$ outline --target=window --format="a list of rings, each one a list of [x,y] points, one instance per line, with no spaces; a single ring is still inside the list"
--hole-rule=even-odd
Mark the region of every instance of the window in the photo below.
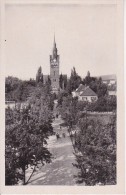
[[[54,77],[55,75],[55,70],[54,72]]]
[[[98,99],[95,97],[91,97],[92,102],[93,101],[96,101]]]
[[[87,101],[87,97],[82,97],[83,102],[84,101]]]

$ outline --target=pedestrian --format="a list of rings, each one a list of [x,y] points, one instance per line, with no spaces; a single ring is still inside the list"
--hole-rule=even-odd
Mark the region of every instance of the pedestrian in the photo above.
[[[60,138],[59,133],[56,133],[56,136],[57,140]]]
[[[65,139],[66,136],[64,132],[62,133],[62,137],[64,137]]]

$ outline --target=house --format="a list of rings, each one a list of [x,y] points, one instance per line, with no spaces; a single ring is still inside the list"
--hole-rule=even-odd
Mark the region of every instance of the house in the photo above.
[[[87,87],[86,87],[84,91],[81,93],[80,94],[78,97],[79,102],[80,101],[84,101],[91,102],[97,101],[98,97],[97,95],[91,88]]]
[[[102,82],[108,85],[112,85],[115,84],[116,86],[116,82],[117,78],[116,80],[116,75],[112,74],[114,75],[105,75],[101,76],[102,80]]]
[[[108,95],[111,96],[116,96],[116,91],[114,90],[108,90]]]
[[[82,84],[80,84],[78,88],[74,91],[72,92],[72,96],[75,97],[79,96],[83,91],[85,88],[86,87]]]
[[[110,84],[112,85],[108,85],[108,95],[111,96],[116,96],[117,91],[117,87],[116,84]]]
[[[88,86],[83,86],[85,85],[80,84],[78,88],[73,92],[72,93],[73,97],[78,97],[79,102],[80,101],[84,101],[91,102],[97,101],[98,97],[96,93]]]

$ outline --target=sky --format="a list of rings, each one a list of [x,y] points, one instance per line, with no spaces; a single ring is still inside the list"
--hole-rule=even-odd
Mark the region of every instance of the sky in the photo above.
[[[74,66],[78,74],[83,77],[86,75],[89,69],[91,76],[96,76],[110,74],[116,74],[117,68],[117,59],[116,34],[116,5],[92,5],[52,4],[43,4],[35,5],[37,4],[21,5],[10,4],[6,5],[5,14],[5,36],[6,76],[15,76],[21,79],[35,78],[39,66],[42,66],[43,74],[50,74],[50,66],[49,55],[51,55],[52,51],[54,36],[54,32],[58,51],[60,58],[60,73],[70,75],[72,67]]]

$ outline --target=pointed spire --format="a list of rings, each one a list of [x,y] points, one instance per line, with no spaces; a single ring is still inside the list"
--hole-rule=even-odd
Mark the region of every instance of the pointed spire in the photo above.
[[[54,39],[53,52],[53,58],[56,58],[57,56],[57,51],[55,39],[55,32],[54,35]]]
[[[54,45],[55,43],[55,25],[54,27]]]
[[[56,48],[55,36],[55,32],[54,35],[54,48]]]
[[[54,45],[55,43],[55,31],[54,33]]]

